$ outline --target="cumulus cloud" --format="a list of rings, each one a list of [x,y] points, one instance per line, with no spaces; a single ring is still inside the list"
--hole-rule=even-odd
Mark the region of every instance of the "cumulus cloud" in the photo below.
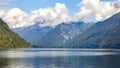
[[[78,21],[82,21],[87,22],[92,20],[89,18],[93,17],[94,20],[97,21],[105,20],[107,18],[118,12],[120,12],[120,0],[117,0],[113,2],[102,2],[99,0],[83,0],[78,4],[79,8],[80,8],[78,12],[74,14],[74,16],[70,18],[68,9],[67,8],[65,4],[55,3],[57,4],[53,7],[41,8],[37,10],[34,10],[29,13],[27,13],[22,10],[18,8],[6,9],[0,9],[0,18],[1,18],[5,21],[6,21],[8,25],[12,28],[26,27],[32,25],[33,25],[37,22],[41,23],[40,24],[40,27],[48,26],[52,26],[53,27],[63,22]],[[12,0],[0,0],[1,3],[2,1],[7,3],[8,2]]]
[[[79,20],[86,21],[90,21],[90,19],[88,18],[92,17],[95,19],[93,20],[99,21],[104,20],[114,14],[120,11],[120,0],[117,0],[113,2],[102,2],[99,0],[82,0],[82,1],[79,5],[80,9],[78,13],[75,13],[74,19],[72,20],[77,21],[81,21]]]
[[[40,9],[31,11],[31,13],[29,13],[29,14],[23,11],[18,8],[8,9],[10,10],[5,10],[1,9],[0,12],[0,17],[4,19],[11,28],[16,28],[29,26],[35,24],[37,22],[39,22],[41,27],[48,26],[53,26],[53,27],[63,22],[67,22],[69,19],[68,10],[66,6],[64,4],[56,3],[55,7],[41,8]]]
[[[37,10],[32,11],[32,16],[36,22],[42,22],[40,26],[49,26],[49,25],[51,26],[55,26],[63,22],[68,22],[69,20],[69,16],[67,7],[63,4],[57,3],[56,3],[55,7],[51,8],[51,7],[46,8],[42,8]]]
[[[30,18],[30,15],[21,10],[17,8],[12,8],[14,9],[4,10],[0,10],[0,16],[6,23],[7,21],[7,23],[11,28],[15,28],[20,27],[29,26],[34,24],[34,22],[32,18]]]

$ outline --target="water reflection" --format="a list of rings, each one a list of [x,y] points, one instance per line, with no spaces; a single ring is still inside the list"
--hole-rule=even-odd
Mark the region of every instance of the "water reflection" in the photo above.
[[[9,50],[1,51],[0,54],[0,68],[120,68],[120,64],[119,66],[120,60],[120,51],[116,50],[118,51],[110,50],[112,51],[108,50],[110,51],[105,50],[101,51],[91,50],[82,50],[84,51],[80,50],[72,51],[71,50],[67,51],[63,50],[61,51],[53,50],[49,51],[45,50],[31,50],[29,49],[25,50],[21,49],[23,50],[19,49],[21,50]]]
[[[88,49],[90,50],[84,49],[78,49],[80,50],[76,49],[69,49],[71,50],[67,49],[66,50],[64,49],[60,49],[62,50],[58,49],[59,50],[54,49],[47,49],[49,50],[45,49],[14,49],[10,50],[6,50],[2,51],[4,50],[0,51],[0,57],[11,58],[20,58],[35,57],[56,57],[71,56],[99,56],[108,55],[119,54],[120,52],[120,50],[115,50],[105,49],[101,50],[103,49],[97,49],[99,50],[95,49]]]
[[[9,59],[4,58],[0,58],[0,67],[3,68],[8,68],[5,66],[9,64]]]

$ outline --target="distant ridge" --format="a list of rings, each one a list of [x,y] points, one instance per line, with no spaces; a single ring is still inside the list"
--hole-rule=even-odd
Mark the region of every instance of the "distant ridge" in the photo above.
[[[82,22],[78,22],[66,23],[68,24],[64,23],[58,25],[54,28],[46,27],[41,28],[38,24],[33,26],[27,27],[29,28],[22,29],[23,33],[23,36],[21,30],[21,29],[16,30],[17,33],[22,37],[26,39],[27,39],[27,42],[30,38],[30,42],[35,43],[37,43],[38,44],[34,46],[36,47],[53,48],[120,48],[120,12],[118,13],[117,13],[107,19],[103,21],[100,21],[94,24],[95,25],[91,24]],[[26,36],[27,34],[27,38]],[[33,40],[32,38],[33,36]],[[24,33],[25,32],[27,33]]]
[[[72,22],[70,23],[63,23],[58,25],[53,29],[50,31],[44,36],[42,38],[40,42],[40,45],[38,46],[43,47],[56,47],[57,48],[58,47],[63,48],[64,47],[68,47],[63,45],[68,42],[74,38],[78,35],[80,34],[93,25],[92,23],[77,22]]]
[[[69,41],[69,43],[65,45],[67,46],[74,45],[70,47],[83,48],[120,48],[120,12],[118,13],[103,21],[97,23],[87,30],[79,35],[75,38],[73,40]]]

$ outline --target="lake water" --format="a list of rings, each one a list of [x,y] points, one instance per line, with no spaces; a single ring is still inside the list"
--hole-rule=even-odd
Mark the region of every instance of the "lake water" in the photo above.
[[[44,48],[46,49],[14,49],[4,50],[0,50],[0,68],[120,68],[120,49],[50,49]]]

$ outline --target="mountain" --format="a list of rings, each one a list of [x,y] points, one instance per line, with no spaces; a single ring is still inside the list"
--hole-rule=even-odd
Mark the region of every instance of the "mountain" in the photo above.
[[[0,48],[26,48],[31,47],[31,45],[25,41],[25,40],[20,37],[10,29],[6,23],[1,19],[0,20]]]
[[[70,40],[74,38],[78,35],[80,34],[92,25],[93,24],[81,22],[72,22],[70,23],[63,23],[58,25],[53,29],[48,32],[45,36],[43,36],[40,42],[40,47],[55,47],[53,48],[58,47],[64,47],[63,44],[68,42]]]
[[[41,38],[48,32],[52,29],[54,28],[48,26],[44,27],[40,27],[39,25],[40,23],[39,22],[34,25],[22,28],[16,28],[12,30],[17,33],[18,35],[19,33],[19,37],[20,36],[25,39],[25,40],[33,45],[39,45]]]
[[[103,21],[99,22],[95,24],[90,28],[88,29],[84,32],[80,34],[75,38],[67,43],[66,46],[73,45],[75,45],[70,47],[81,48],[120,48],[120,13],[118,13],[109,18]]]

